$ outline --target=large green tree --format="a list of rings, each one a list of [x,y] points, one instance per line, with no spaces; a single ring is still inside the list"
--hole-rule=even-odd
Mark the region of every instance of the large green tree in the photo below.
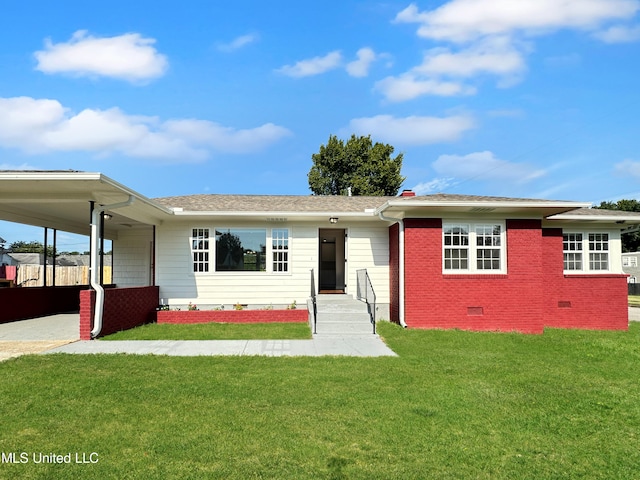
[[[354,135],[346,142],[331,134],[326,145],[321,145],[318,153],[312,155],[313,164],[308,174],[309,188],[316,195],[346,195],[350,186],[352,195],[392,196],[396,195],[405,179],[401,174],[403,156],[402,152],[393,159],[394,146],[377,142],[373,144],[370,135],[357,137]]]
[[[633,199],[622,199],[615,203],[613,202],[601,202],[599,206],[595,206],[594,208],[611,210],[616,210],[634,212],[640,212],[640,201]],[[633,252],[640,251],[640,232],[635,232],[631,233],[622,234],[622,252]]]

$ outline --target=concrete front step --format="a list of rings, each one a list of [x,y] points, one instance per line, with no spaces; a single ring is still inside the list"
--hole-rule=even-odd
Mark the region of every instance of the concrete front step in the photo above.
[[[373,334],[373,329],[368,311],[366,303],[356,300],[350,295],[318,295],[316,303],[317,307],[317,318],[316,333],[324,335],[347,336]]]

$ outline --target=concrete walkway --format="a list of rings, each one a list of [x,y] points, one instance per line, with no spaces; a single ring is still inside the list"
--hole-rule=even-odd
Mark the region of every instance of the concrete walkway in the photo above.
[[[222,340],[200,341],[172,341],[166,340],[144,341],[109,341],[105,340],[81,341],[51,349],[44,353],[101,354],[125,353],[130,354],[147,354],[177,356],[239,356],[243,355],[276,357],[285,356],[343,356],[364,357],[397,356],[377,335],[370,334],[366,336],[351,336],[347,337],[315,335],[312,340]]]

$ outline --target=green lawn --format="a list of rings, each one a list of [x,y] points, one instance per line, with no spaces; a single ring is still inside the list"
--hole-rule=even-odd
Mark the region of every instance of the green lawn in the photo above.
[[[311,331],[308,323],[283,323],[239,324],[225,323],[181,324],[149,324],[103,337],[103,340],[224,340],[265,339],[311,339]]]
[[[405,330],[384,322],[378,329],[399,358],[172,357],[116,355],[77,356],[69,355],[27,356],[0,363],[0,452],[98,454],[98,464],[0,464],[0,478],[87,479],[117,478],[332,479],[552,479],[631,479],[640,476],[640,325],[633,323],[629,332],[547,330],[544,335],[534,335]]]

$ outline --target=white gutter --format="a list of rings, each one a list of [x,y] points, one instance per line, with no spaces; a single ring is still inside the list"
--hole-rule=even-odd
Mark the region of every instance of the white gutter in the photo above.
[[[395,222],[399,223],[399,300],[399,320],[400,324],[403,328],[407,328],[407,325],[405,321],[405,280],[404,274],[405,270],[405,256],[404,249],[405,251],[404,238],[404,219],[391,217],[386,217],[381,210],[378,214],[379,218],[384,221]]]
[[[102,329],[102,325],[104,305],[104,290],[98,279],[99,249],[99,240],[102,234],[100,230],[100,216],[107,210],[112,210],[130,205],[134,202],[135,197],[130,194],[128,200],[123,202],[107,205],[100,205],[93,210],[91,218],[91,236],[90,285],[96,292],[94,315],[94,325],[91,334],[91,338],[96,338],[100,333]]]

